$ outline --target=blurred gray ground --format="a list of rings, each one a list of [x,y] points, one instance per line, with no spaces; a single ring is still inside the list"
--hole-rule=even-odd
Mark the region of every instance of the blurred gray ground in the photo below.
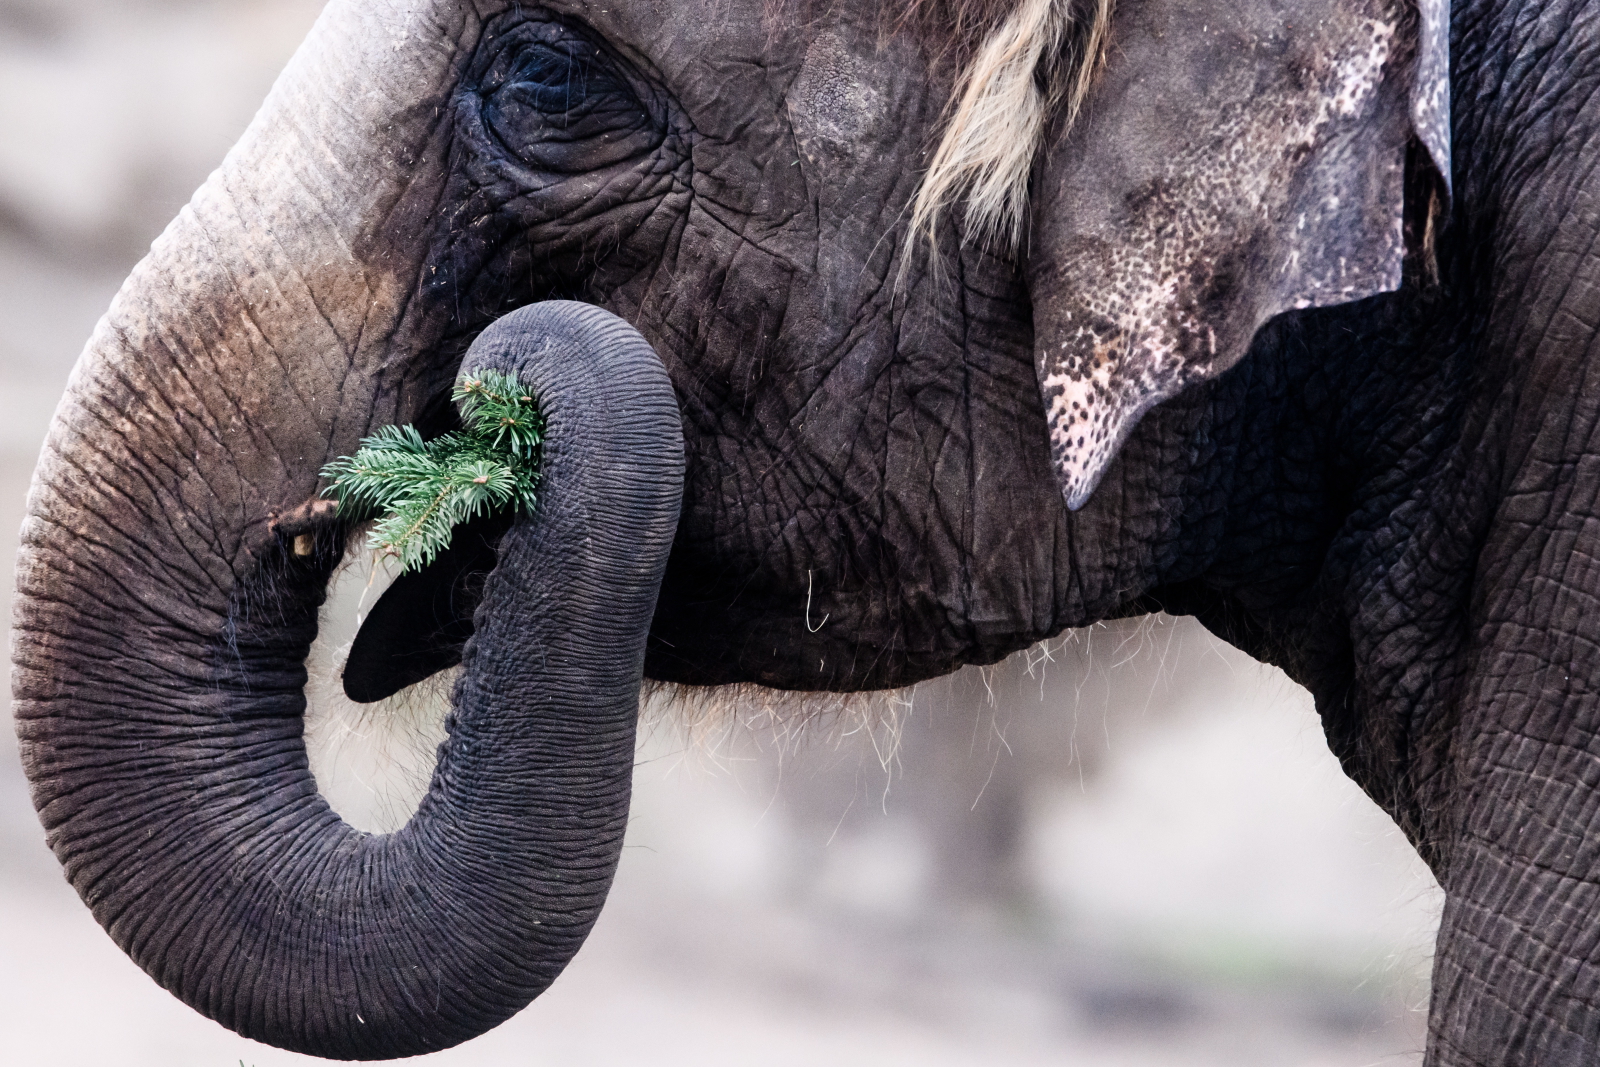
[[[1091,629],[1049,651],[919,688],[895,740],[886,729],[788,740],[772,728],[652,728],[641,750],[634,815],[617,887],[594,935],[556,987],[506,1026],[429,1061],[458,1064],[1052,1064],[1307,1067],[1418,1063],[1437,888],[1386,819],[1338,771],[1302,691],[1180,620]],[[134,259],[226,150],[320,5],[314,0],[0,0],[0,553],[7,597],[27,478],[51,411],[78,350]],[[1,731],[0,750],[0,1061],[20,1064],[215,1067],[312,1062],[241,1040],[173,1001],[117,951],[63,881],[32,814],[10,731]],[[432,722],[347,721],[320,704],[315,765],[326,792],[351,820],[378,828],[400,819],[425,763]]]

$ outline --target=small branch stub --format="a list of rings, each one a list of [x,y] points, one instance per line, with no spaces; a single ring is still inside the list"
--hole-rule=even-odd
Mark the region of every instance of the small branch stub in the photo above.
[[[302,560],[315,555],[317,532],[326,529],[336,521],[337,505],[332,501],[313,498],[285,512],[272,511],[269,515],[268,529],[278,537],[286,541],[293,556]]]
[[[358,453],[332,462],[321,472],[332,482],[323,493],[337,501],[340,515],[356,520],[379,517],[369,543],[374,552],[400,559],[402,573],[426,566],[449,543],[454,526],[506,507],[529,513],[535,505],[544,422],[535,400],[512,375],[487,371],[458,381],[453,396],[461,411],[463,428],[426,442],[413,426],[388,426],[362,441]]]

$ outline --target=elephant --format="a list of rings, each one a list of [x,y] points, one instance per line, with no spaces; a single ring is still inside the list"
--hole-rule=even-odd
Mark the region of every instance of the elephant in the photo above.
[[[36,808],[68,879],[121,948],[176,997],[243,1035],[332,1058],[373,1059],[439,1050],[493,1028],[549,986],[581,943],[605,900],[627,815],[638,693],[651,683],[837,694],[891,689],[1000,658],[1068,628],[1163,610],[1200,623],[1309,689],[1341,766],[1398,824],[1445,889],[1425,1055],[1434,1067],[1600,1060],[1600,847],[1586,832],[1600,813],[1600,574],[1581,538],[1600,529],[1600,383],[1586,372],[1600,322],[1600,200],[1593,187],[1597,19],[1593,0],[912,0],[882,5],[783,0],[332,0],[242,139],[130,276],[77,363],[35,471],[18,563],[13,678],[17,730]],[[456,376],[490,368],[519,375],[549,419],[539,507],[482,521],[379,602],[345,670],[346,688],[369,700],[458,662],[447,741],[418,814],[393,835],[351,830],[316,792],[302,741],[306,657],[329,576],[362,532],[321,500],[321,468],[388,424],[448,433]]]

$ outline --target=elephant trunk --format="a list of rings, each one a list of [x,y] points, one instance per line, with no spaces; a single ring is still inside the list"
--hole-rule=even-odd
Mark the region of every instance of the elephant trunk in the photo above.
[[[36,804],[67,876],[117,943],[170,992],[238,1033],[285,1048],[340,1059],[394,1058],[441,1049],[482,1033],[528,1004],[570,960],[596,919],[617,863],[626,820],[645,639],[677,520],[683,473],[681,427],[670,380],[646,342],[626,324],[590,306],[549,302],[505,316],[474,343],[464,370],[511,370],[538,394],[548,425],[540,506],[505,533],[467,645],[436,773],[416,816],[398,833],[371,836],[347,826],[319,795],[303,747],[304,664],[329,576],[343,550],[343,530],[329,526],[309,539],[238,531],[215,489],[201,501],[173,471],[193,441],[154,458],[129,445],[145,428],[136,412],[94,410],[115,389],[76,382],[33,488],[19,573],[14,680],[19,733]],[[97,421],[110,442],[93,448],[80,431]]]

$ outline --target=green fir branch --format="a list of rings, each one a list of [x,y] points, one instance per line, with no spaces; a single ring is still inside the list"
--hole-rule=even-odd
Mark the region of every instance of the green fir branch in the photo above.
[[[536,505],[544,422],[535,399],[512,375],[487,371],[458,381],[452,396],[462,412],[462,429],[425,442],[414,426],[386,426],[363,440],[356,454],[330,462],[321,472],[330,482],[323,494],[337,500],[341,516],[357,521],[378,517],[368,545],[376,552],[399,559],[403,573],[428,565],[449,544],[454,527],[487,514],[510,509],[527,514]]]

